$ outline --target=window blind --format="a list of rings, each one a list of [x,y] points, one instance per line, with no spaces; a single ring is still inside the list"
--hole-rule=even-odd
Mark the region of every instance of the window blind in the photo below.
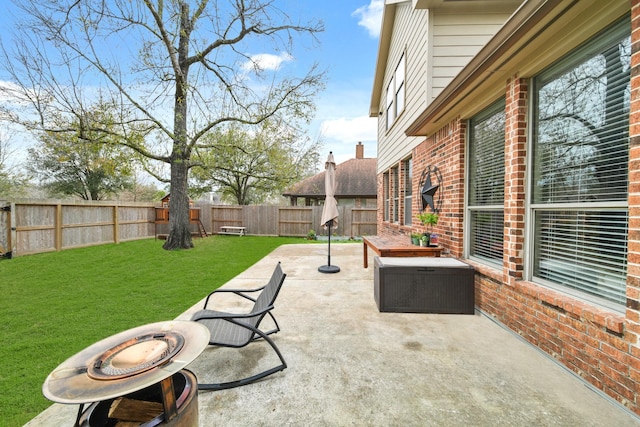
[[[585,210],[573,211],[569,210],[549,211],[536,211],[536,233],[534,241],[534,275],[541,278],[593,295],[599,296],[611,301],[624,304],[626,299],[625,291],[627,244],[626,246],[628,217],[626,211],[591,211]]]
[[[471,120],[469,156],[469,204],[473,206],[479,206],[496,204],[504,205],[504,179],[505,167],[504,163],[505,127],[505,119],[504,104],[500,103],[498,111],[492,110],[487,116]]]
[[[598,201],[623,201],[627,199],[628,140],[629,118],[630,40],[628,34],[621,38],[616,38],[583,61],[568,68],[557,67],[538,77],[536,85],[539,89],[537,95],[536,143],[534,153],[534,203],[556,203]]]
[[[504,179],[505,169],[504,160],[505,138],[505,118],[504,101],[502,100],[490,107],[470,121],[469,141],[468,180],[468,193],[467,208],[469,212],[469,255],[487,263],[501,265],[503,256],[504,228]]]
[[[404,175],[405,179],[404,192],[404,225],[412,225],[412,188],[413,182],[412,178],[413,172],[412,163],[412,159],[408,159],[404,161]]]
[[[496,265],[502,264],[504,237],[504,214],[502,210],[488,211],[474,210],[470,212],[470,255]]]
[[[533,255],[533,276],[582,293],[585,297],[594,296],[606,302],[624,304],[626,291],[628,213],[625,204],[628,195],[630,56],[630,24],[628,19],[620,22],[537,77],[534,82],[533,158],[532,167],[532,211],[534,226],[532,243]]]

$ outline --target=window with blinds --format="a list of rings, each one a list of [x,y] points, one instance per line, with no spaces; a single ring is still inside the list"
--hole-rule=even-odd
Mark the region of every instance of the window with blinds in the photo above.
[[[534,223],[533,240],[533,276],[577,291],[592,299],[624,304],[625,293],[628,215],[627,210],[629,144],[630,42],[630,22],[626,19],[537,77],[534,82],[533,156],[531,206]]]
[[[413,172],[412,163],[412,159],[408,159],[404,161],[404,224],[405,225],[412,225],[412,178]]]
[[[619,303],[625,303],[626,267],[624,263],[626,256],[626,244],[628,219],[626,210],[612,211],[582,210],[537,210],[535,220],[536,235],[533,240],[535,256],[534,274],[539,277],[575,290],[580,291]]]
[[[469,222],[469,256],[479,261],[497,265],[502,264],[504,233],[504,180],[505,168],[504,164],[505,126],[505,105],[503,99],[489,108],[470,120],[469,132],[468,191],[467,207]]]
[[[399,171],[397,166],[391,169],[392,191],[393,196],[392,203],[392,217],[391,221],[395,223],[399,223]]]
[[[383,190],[384,206],[384,210],[383,214],[384,218],[384,221],[389,221],[390,213],[390,198],[389,177],[389,173],[385,172],[383,175]]]

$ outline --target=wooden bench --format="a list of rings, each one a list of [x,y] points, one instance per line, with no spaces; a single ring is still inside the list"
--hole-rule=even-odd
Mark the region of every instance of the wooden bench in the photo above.
[[[368,252],[367,248],[369,247],[381,257],[419,257],[423,256],[432,257],[440,257],[443,247],[423,247],[412,245],[409,240],[409,236],[363,236],[363,254],[364,256],[363,267],[368,269]]]
[[[222,226],[221,225],[219,234],[235,235],[242,236],[246,235],[246,227],[234,226]]]

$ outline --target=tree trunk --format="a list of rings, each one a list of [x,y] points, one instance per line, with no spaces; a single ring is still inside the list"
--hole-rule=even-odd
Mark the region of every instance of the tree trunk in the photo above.
[[[185,161],[173,161],[171,167],[171,189],[169,205],[169,234],[163,248],[167,250],[182,249],[188,249],[193,248],[192,236],[190,231],[189,210],[188,183],[188,163]]]
[[[193,244],[190,229],[190,217],[188,189],[188,176],[191,154],[188,142],[187,129],[187,87],[189,66],[187,62],[189,42],[191,30],[189,18],[189,8],[187,3],[181,3],[180,38],[178,48],[178,61],[180,68],[175,70],[176,83],[174,107],[174,132],[173,151],[171,157],[171,181],[169,211],[169,234],[163,248],[167,250],[193,248]]]

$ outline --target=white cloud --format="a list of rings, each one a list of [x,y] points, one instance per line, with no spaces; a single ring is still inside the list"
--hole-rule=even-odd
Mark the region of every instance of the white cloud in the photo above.
[[[342,118],[323,121],[321,125],[321,135],[325,138],[335,140],[345,144],[354,145],[359,141],[376,141],[377,137],[377,119],[366,116],[361,116],[353,118]]]
[[[362,6],[354,11],[351,15],[359,18],[358,24],[366,29],[371,37],[375,38],[379,36],[384,5],[384,0],[371,0],[369,5]]]
[[[246,62],[242,65],[242,69],[246,71],[250,71],[255,69],[262,70],[278,70],[283,63],[293,60],[292,56],[285,52],[279,54],[281,55],[276,55],[265,53],[253,55],[250,60]]]
[[[23,89],[15,83],[7,81],[0,81],[0,103],[5,103],[15,105],[24,105],[26,102],[25,95]]]

